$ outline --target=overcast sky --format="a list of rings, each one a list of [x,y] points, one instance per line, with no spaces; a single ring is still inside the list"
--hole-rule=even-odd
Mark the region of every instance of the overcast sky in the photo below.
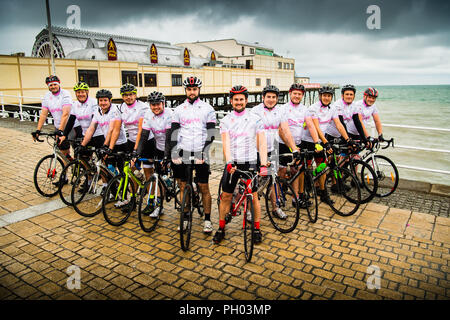
[[[312,82],[366,85],[413,84],[450,84],[450,1],[400,0],[393,1],[365,0],[342,0],[286,1],[282,0],[228,1],[200,0],[170,1],[135,0],[126,1],[50,0],[52,24],[65,27],[69,16],[66,12],[68,6],[74,4],[81,8],[81,29],[166,41],[173,43],[232,38],[264,44],[273,48],[277,54],[295,59],[296,75],[310,77]],[[22,52],[30,56],[35,37],[47,24],[45,6],[45,0],[0,0],[0,54]],[[369,5],[377,5],[380,9],[380,29],[368,29],[367,22],[374,13],[366,13]]]

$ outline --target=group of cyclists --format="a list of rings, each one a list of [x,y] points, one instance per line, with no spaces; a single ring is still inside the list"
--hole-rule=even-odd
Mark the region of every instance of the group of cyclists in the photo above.
[[[74,88],[77,101],[72,101],[70,93],[62,88],[58,77],[53,75],[46,78],[46,83],[49,89],[42,102],[42,109],[36,130],[32,134],[34,140],[38,139],[49,112],[53,118],[59,149],[71,160],[69,139],[82,138],[81,144],[75,148],[75,154],[87,154],[86,147],[92,146],[100,150],[105,162],[116,167],[119,171],[123,170],[123,160],[110,155],[119,152],[131,154],[133,167],[139,158],[160,160],[171,168],[182,195],[186,184],[188,159],[195,158],[195,178],[201,192],[204,212],[203,232],[210,235],[213,231],[211,216],[212,200],[209,183],[210,169],[209,150],[216,137],[217,120],[214,107],[200,99],[202,82],[199,78],[191,76],[182,81],[187,99],[172,110],[166,107],[164,94],[154,91],[147,96],[147,104],[137,99],[137,88],[132,84],[125,84],[119,89],[124,103],[120,105],[112,104],[112,92],[104,88],[97,91],[95,99],[89,96],[89,85],[80,81]],[[360,141],[370,148],[377,141],[383,141],[382,126],[375,103],[379,92],[374,88],[367,88],[362,99],[355,102],[356,88],[352,85],[344,85],[341,90],[341,98],[332,103],[335,89],[329,86],[322,86],[319,90],[319,100],[307,108],[302,102],[306,90],[302,84],[294,83],[289,90],[289,103],[278,105],[280,91],[275,85],[267,85],[262,92],[262,102],[251,109],[247,109],[249,92],[244,86],[238,85],[231,88],[229,95],[232,111],[220,120],[219,125],[225,163],[219,207],[219,226],[213,237],[213,242],[219,244],[225,237],[226,216],[230,209],[234,190],[243,171],[265,176],[275,155],[292,154],[292,157],[277,157],[280,178],[285,176],[287,164],[293,159],[302,160],[301,150],[314,151],[305,157],[309,166],[314,159],[316,165],[322,164],[333,151],[332,144],[338,142],[356,150],[356,141]],[[254,230],[253,240],[256,245],[263,240],[260,226],[261,208],[256,191],[258,186],[253,186]],[[300,209],[312,205],[304,195],[303,177],[301,173],[292,185]],[[318,180],[318,195],[321,201],[327,203],[332,202],[329,193],[334,191],[325,189],[325,175]],[[145,177],[149,179],[155,169],[153,162],[144,161],[142,165]],[[378,138],[371,137],[367,129],[371,117],[378,133]],[[156,219],[164,210],[158,206],[157,210],[148,209],[147,215]],[[274,206],[272,213],[280,219],[287,218],[282,209]],[[116,206],[131,205],[124,201]],[[108,181],[103,181],[105,188]]]

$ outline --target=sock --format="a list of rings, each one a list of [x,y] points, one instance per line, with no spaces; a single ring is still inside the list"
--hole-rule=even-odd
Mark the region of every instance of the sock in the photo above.
[[[205,214],[205,221],[210,221],[210,212],[209,214],[205,213],[204,216]]]
[[[256,222],[255,223],[255,229],[260,229],[260,222],[258,221]]]
[[[225,220],[219,220],[219,227],[220,229],[224,229],[226,224]]]

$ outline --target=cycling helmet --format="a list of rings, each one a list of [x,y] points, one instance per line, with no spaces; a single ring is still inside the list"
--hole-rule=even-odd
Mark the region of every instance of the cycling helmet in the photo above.
[[[350,90],[354,92],[352,93],[356,93],[356,89],[353,85],[349,84],[345,85],[344,85],[341,90],[341,92],[343,95],[345,91]]]
[[[165,96],[160,92],[155,91],[151,93],[150,93],[147,98],[147,102],[148,102],[151,104],[155,104],[160,102],[164,102],[165,100]]]
[[[89,90],[89,85],[84,82],[79,82],[79,83],[75,85],[73,89],[75,90],[73,91],[84,90]]]
[[[328,93],[332,95],[334,95],[334,88],[333,88],[329,86],[324,86],[319,89],[319,94]]]
[[[56,82],[60,83],[60,79],[55,75],[51,75],[47,77],[46,77],[45,81],[47,85],[52,82]]]
[[[97,99],[105,97],[109,98],[110,100],[112,99],[112,95],[111,91],[110,91],[106,89],[102,89],[98,91],[97,90],[96,97]]]
[[[295,84],[292,84],[289,90],[289,92],[291,92],[295,90],[299,90],[303,91],[304,94],[305,90],[305,87],[301,84],[297,83],[293,83]]]
[[[122,95],[126,93],[137,93],[137,89],[133,84],[127,83],[120,88],[120,94]]]
[[[202,82],[199,78],[195,77],[187,77],[183,82],[183,86],[184,88],[191,87],[196,87],[201,88],[202,86]]]
[[[269,85],[264,88],[262,93],[264,97],[267,92],[272,92],[276,94],[278,97],[279,93],[279,89],[275,86],[273,85]]]
[[[378,98],[378,90],[372,87],[370,87],[365,90],[364,95],[372,96],[376,98],[377,96]]]
[[[248,91],[246,87],[239,85],[232,87],[229,93],[230,100],[235,94],[244,94],[247,99],[248,97]]]

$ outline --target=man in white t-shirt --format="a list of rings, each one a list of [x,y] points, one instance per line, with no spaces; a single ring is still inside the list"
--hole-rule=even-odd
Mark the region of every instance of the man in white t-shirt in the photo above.
[[[220,132],[222,137],[223,149],[226,164],[222,180],[223,193],[220,195],[219,220],[219,229],[215,234],[213,240],[216,244],[220,243],[225,237],[225,216],[230,210],[232,196],[237,183],[240,177],[240,173],[235,173],[236,169],[258,173],[257,160],[257,151],[260,150],[260,155],[261,167],[267,167],[267,144],[263,122],[259,116],[246,110],[248,92],[246,88],[242,86],[235,86],[230,91],[230,102],[234,110],[220,121]],[[261,211],[260,204],[257,193],[257,187],[256,182],[252,189],[253,197],[253,205],[255,212],[255,227],[254,240],[256,244],[262,242],[262,235],[260,229],[260,219]]]

